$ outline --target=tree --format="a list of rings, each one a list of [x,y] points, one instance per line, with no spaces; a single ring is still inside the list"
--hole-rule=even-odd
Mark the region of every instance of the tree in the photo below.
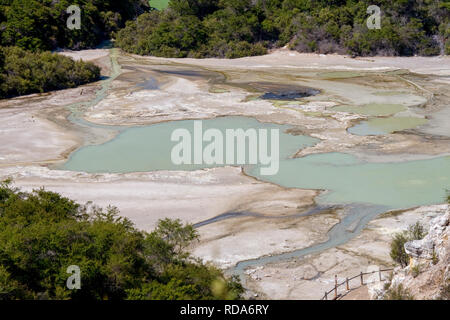
[[[424,227],[420,222],[416,222],[416,223],[409,226],[408,229],[408,235],[409,239],[414,240],[420,240],[424,238],[426,236],[427,232],[426,232]]]
[[[202,299],[239,299],[243,290],[236,278],[227,279],[221,271],[192,257],[187,250],[190,244],[199,237],[191,225],[184,225],[178,220],[173,221],[168,219],[161,220],[153,232],[147,233],[136,229],[129,219],[120,217],[117,209],[110,207],[103,209],[91,204],[81,205],[58,194],[41,189],[29,193],[13,188],[10,181],[0,183],[0,299]],[[66,286],[67,268],[72,265],[78,266],[81,271],[81,290],[69,290]]]
[[[403,233],[399,233],[395,234],[390,246],[390,255],[393,260],[398,263],[403,267],[407,266],[409,263],[409,257],[406,253],[404,249],[404,244],[409,241],[406,232],[401,232]]]
[[[105,0],[81,0],[74,2],[66,0],[53,1],[47,0],[43,1],[33,0],[13,0],[1,3],[2,12],[0,16],[2,20],[0,46],[16,46],[33,51],[54,49],[58,47],[68,47],[74,49],[79,49],[97,46],[101,41],[111,37],[113,32],[124,26],[125,21],[132,20],[141,13],[150,10],[148,1],[140,0],[123,0],[119,1]],[[82,11],[81,20],[82,29],[78,30],[71,30],[66,27],[66,22],[69,15],[66,11],[69,6],[74,4],[78,5]]]
[[[0,76],[3,81],[0,84],[0,98],[4,98],[33,93],[40,93],[49,91],[75,87],[90,82],[97,81],[100,77],[100,68],[93,64],[80,61],[75,61],[68,57],[48,52],[43,52],[35,53],[24,50],[18,47],[0,47]]]
[[[403,267],[408,265],[410,259],[404,248],[405,243],[411,241],[416,240],[420,240],[424,238],[426,234],[424,227],[420,222],[416,222],[416,223],[409,226],[407,231],[400,232],[395,234],[393,239],[390,245],[390,255],[393,260],[398,263]]]
[[[448,35],[449,6],[439,1],[378,1],[378,5],[382,7],[382,24],[380,30],[369,30],[366,25],[368,5],[374,4],[368,0],[360,1],[347,1],[343,0],[323,1],[288,0],[172,0],[168,9],[156,12],[151,21],[156,24],[151,28],[137,28],[132,24],[128,24],[117,36],[117,44],[126,51],[141,54],[175,57],[222,57],[233,58],[266,53],[269,48],[278,47],[289,44],[290,48],[304,52],[330,53],[334,52],[355,55],[439,55],[441,44],[447,51],[450,43]],[[190,28],[184,28],[185,36],[201,37],[201,41],[190,41],[180,50],[180,43],[174,40],[185,37],[171,26],[178,25],[180,18],[198,19],[195,24],[198,28],[206,30],[206,33],[194,34]],[[129,36],[139,39],[140,45],[128,44]],[[158,36],[154,35],[158,29]],[[159,28],[160,23],[164,28]]]

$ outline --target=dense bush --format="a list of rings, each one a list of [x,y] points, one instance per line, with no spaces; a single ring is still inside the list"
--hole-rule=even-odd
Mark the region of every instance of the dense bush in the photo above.
[[[49,0],[1,0],[0,5],[0,30],[1,34],[0,45],[5,46],[17,46],[30,50],[49,50],[58,47],[65,47],[75,49],[85,48],[94,46],[124,25],[125,21],[133,18],[148,9],[148,1],[140,0],[123,0],[119,1],[105,0],[80,0],[76,1],[62,0],[57,1]],[[81,30],[69,30],[66,23],[69,15],[66,11],[69,6],[75,4],[81,8]]]
[[[103,40],[110,38],[116,30],[124,26],[126,20],[133,19],[142,13],[149,10],[148,1],[142,0],[123,0],[119,1],[103,0],[79,0],[74,2],[67,0],[0,0],[0,98],[72,87],[99,79],[99,69],[90,63],[75,62],[68,58],[56,56],[44,51],[59,48],[83,49],[96,46]],[[67,8],[75,3],[81,10],[81,29],[70,30],[67,26],[69,15]]]
[[[358,55],[434,55],[443,52],[450,53],[450,0],[401,0],[397,1],[379,0],[335,0],[331,1],[287,0],[170,0],[168,9],[160,11],[152,11],[147,0],[102,1],[96,0],[80,0],[75,2],[81,7],[81,30],[71,30],[66,27],[68,15],[66,9],[73,3],[68,0],[53,1],[49,0],[2,0],[0,4],[0,46],[17,46],[30,50],[46,50],[61,47],[77,49],[95,46],[102,40],[117,34],[117,43],[121,48],[134,53],[173,57],[225,57],[232,58],[265,53],[268,49],[288,45],[297,51],[327,53],[334,52]],[[378,5],[382,11],[381,30],[369,30],[366,25],[368,15],[366,9],[371,5]],[[163,6],[163,0],[157,6]],[[118,32],[125,24],[126,28]]]
[[[263,54],[270,48],[283,46],[287,44],[293,49],[303,52],[329,53],[334,52],[356,55],[436,55],[446,50],[450,51],[449,25],[450,1],[430,0],[426,1],[412,0],[390,1],[384,0],[374,1],[338,0],[332,1],[284,0],[171,0],[167,10],[141,15],[137,21],[130,21],[117,35],[117,44],[125,50],[133,53],[173,57],[224,57],[231,58]],[[380,5],[382,12],[381,30],[369,30],[366,25],[368,5]]]
[[[420,222],[414,224],[409,226],[407,231],[400,232],[395,234],[393,239],[390,245],[390,255],[393,260],[398,263],[403,267],[407,266],[409,263],[409,257],[405,251],[404,244],[409,241],[416,240],[420,240],[424,238],[426,234],[425,230],[423,226]]]
[[[182,225],[180,221],[162,220],[152,233],[137,231],[129,220],[119,217],[115,208],[103,210],[91,205],[82,206],[55,193],[39,189],[29,194],[13,188],[7,183],[1,183],[0,188],[0,299],[219,299],[239,299],[242,289],[238,281],[226,279],[218,269],[205,265],[191,257],[186,250],[189,245],[198,238],[197,232],[189,225]],[[72,265],[80,266],[81,273],[81,288],[77,290],[70,290],[65,286],[69,275],[66,269]]]
[[[394,286],[388,289],[385,294],[383,298],[385,300],[414,300],[414,296],[411,294],[407,288],[404,288],[402,284],[398,284],[397,286]]]
[[[35,53],[16,47],[0,47],[0,98],[4,98],[33,93],[37,93],[74,87],[79,85],[98,80],[100,76],[100,68],[93,64],[80,61],[75,61],[68,57],[48,52],[41,52]]]

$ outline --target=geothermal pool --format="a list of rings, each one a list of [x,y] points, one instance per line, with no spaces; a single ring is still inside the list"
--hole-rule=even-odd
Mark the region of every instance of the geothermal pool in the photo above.
[[[203,164],[187,164],[177,165],[173,163],[171,158],[172,148],[179,143],[171,141],[172,133],[178,129],[185,129],[190,132],[192,139],[192,156],[194,152],[194,120],[166,122],[147,126],[127,128],[112,140],[103,144],[86,146],[73,153],[67,162],[63,165],[62,169],[74,171],[82,171],[92,173],[113,173],[144,172],[162,170],[196,170],[221,166],[216,164],[209,165]],[[210,129],[217,129],[225,135],[227,129],[257,129],[255,130],[266,129],[268,134],[268,154],[271,148],[270,129],[279,129],[280,139],[280,159],[287,158],[302,148],[313,145],[319,140],[306,136],[300,135],[294,136],[285,132],[291,126],[262,123],[252,118],[234,116],[236,117],[223,117],[202,121],[203,133]],[[210,143],[203,142],[203,148]],[[248,149],[246,149],[246,159],[248,159]],[[235,156],[237,151],[235,146]]]
[[[382,206],[392,209],[406,208],[443,202],[450,183],[450,156],[430,159],[404,162],[372,163],[360,160],[354,155],[339,153],[312,154],[302,158],[291,158],[298,150],[315,144],[320,140],[302,135],[291,135],[285,131],[292,127],[285,125],[279,125],[259,122],[253,118],[241,117],[222,117],[202,121],[204,131],[212,127],[223,132],[227,129],[280,129],[280,161],[278,174],[272,175],[260,175],[260,165],[247,165],[243,167],[247,174],[264,181],[271,182],[287,188],[316,189],[329,190],[317,199],[318,203],[326,205],[339,205],[360,204]],[[198,170],[219,165],[194,164],[190,165],[175,165],[171,160],[171,150],[177,143],[170,140],[173,130],[182,128],[187,129],[193,136],[194,120],[174,121],[139,127],[133,127],[123,130],[116,138],[103,144],[86,146],[73,153],[61,169],[94,173],[117,173],[165,170]]]

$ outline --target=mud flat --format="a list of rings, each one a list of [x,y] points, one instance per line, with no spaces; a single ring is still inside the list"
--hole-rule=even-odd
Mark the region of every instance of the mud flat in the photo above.
[[[307,247],[326,240],[326,232],[339,221],[338,215],[332,211],[310,216],[300,217],[295,214],[285,214],[268,217],[242,217],[230,219],[199,228],[202,241],[194,248],[193,253],[207,262],[211,262],[223,268],[233,268],[238,262],[257,258],[263,256],[280,254]],[[277,212],[301,212],[291,200],[291,208],[288,208],[285,196],[290,196],[285,194],[284,197],[269,199],[262,203],[258,201],[257,206],[266,205],[262,211],[269,211],[272,215]]]

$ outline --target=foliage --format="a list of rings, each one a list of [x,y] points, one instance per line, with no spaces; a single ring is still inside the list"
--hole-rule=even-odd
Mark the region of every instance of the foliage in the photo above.
[[[166,0],[133,0],[114,1],[106,0],[79,0],[75,2],[81,9],[81,30],[71,30],[65,25],[69,14],[65,11],[73,2],[66,0],[10,0],[0,2],[0,46],[16,46],[32,51],[54,49],[58,47],[77,49],[92,47],[107,38],[116,37],[118,46],[129,52],[170,57],[222,57],[233,58],[266,53],[268,49],[288,45],[292,49],[304,52],[330,53],[335,52],[356,55],[434,55],[450,51],[450,3],[446,0],[405,0],[399,1],[377,0],[348,1],[266,0],[170,0],[167,9],[158,11],[151,7],[162,9],[168,5]],[[366,25],[368,15],[367,8],[371,5],[378,5],[382,11],[381,30],[369,30]]]
[[[435,265],[439,262],[439,258],[435,250],[433,250],[432,259],[432,264]]]
[[[403,267],[409,264],[409,257],[405,251],[404,246],[405,243],[409,241],[409,239],[407,236],[406,232],[402,232],[394,235],[394,237],[390,245],[390,255],[393,260],[398,263]]]
[[[441,288],[439,296],[436,298],[439,300],[450,300],[450,282],[446,281],[448,282]]]
[[[414,278],[416,278],[421,272],[421,266],[419,264],[415,264],[417,265],[412,266],[410,270],[411,273]]]
[[[407,288],[404,288],[402,284],[398,284],[397,286],[391,286],[387,291],[384,296],[384,300],[414,300],[414,298]]]
[[[0,1],[1,12],[0,17],[0,46],[17,46],[29,50],[48,50],[63,47],[78,49],[92,47],[98,44],[103,40],[111,36],[113,32],[124,26],[125,21],[132,19],[149,8],[147,1],[135,0],[123,0],[119,1],[103,0],[80,0],[76,1],[62,0],[57,1],[47,0],[12,0],[8,1]],[[71,30],[66,26],[69,15],[66,11],[69,6],[75,4],[81,8],[81,30]]]
[[[420,222],[416,222],[416,223],[409,226],[407,231],[400,232],[395,234],[393,239],[390,245],[390,255],[393,260],[398,263],[403,267],[409,265],[409,257],[405,251],[404,246],[406,242],[414,240],[420,240],[424,238],[426,234],[424,227]]]
[[[226,279],[220,270],[192,258],[187,251],[188,246],[199,237],[191,225],[183,225],[180,221],[162,220],[153,232],[147,233],[137,230],[129,220],[118,216],[118,210],[110,207],[105,210],[89,204],[82,206],[58,194],[41,189],[28,193],[12,188],[9,182],[5,182],[0,185],[0,299],[214,299],[239,299],[243,290],[236,278]],[[66,281],[70,275],[66,271],[70,265],[78,265],[81,270],[81,290],[69,290],[66,286]]]
[[[79,85],[98,80],[100,76],[100,68],[91,63],[87,63],[82,61],[75,61],[68,57],[47,52],[33,53],[22,49],[18,47],[0,47],[0,98],[4,98],[33,93],[40,93],[49,91],[75,87]]]
[[[394,1],[381,0],[345,1],[267,0],[171,0],[167,9],[140,16],[138,20],[128,22],[125,28],[117,33],[117,45],[129,52],[140,54],[171,57],[219,57],[234,58],[265,53],[270,48],[288,45],[292,49],[304,52],[330,53],[335,52],[356,55],[434,55],[450,50],[450,31],[449,26],[450,6],[447,1],[431,0],[424,1],[416,0]],[[368,16],[367,7],[374,4],[379,5],[382,11],[381,30],[369,30],[366,24]]]
[[[415,222],[417,223],[413,224],[408,227],[408,235],[411,240],[419,240],[423,239],[426,236],[427,232],[426,233],[424,226],[419,222]]]

